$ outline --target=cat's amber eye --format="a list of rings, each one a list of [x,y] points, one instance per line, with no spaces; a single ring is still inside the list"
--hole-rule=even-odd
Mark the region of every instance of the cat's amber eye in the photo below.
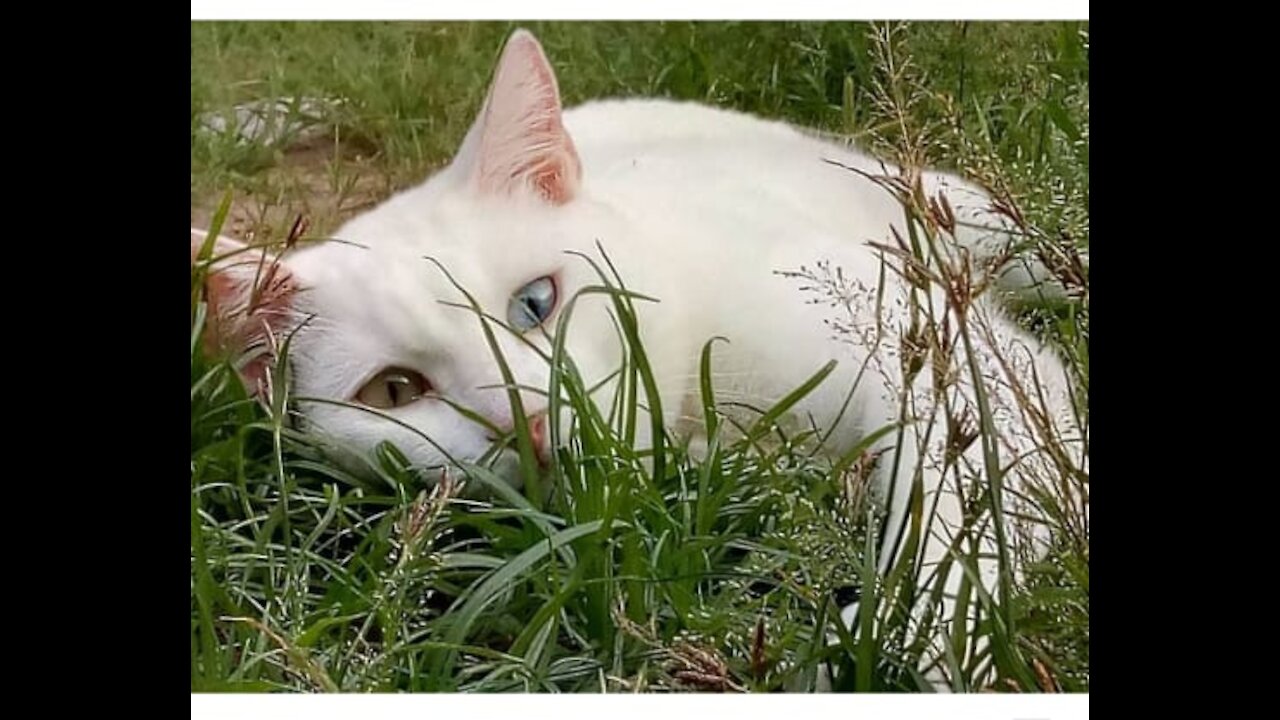
[[[416,401],[431,390],[431,386],[422,375],[414,371],[401,368],[387,368],[376,375],[359,390],[355,397],[356,401],[368,406],[380,409],[390,409],[402,407]]]
[[[514,293],[509,303],[507,318],[513,327],[521,331],[527,331],[539,326],[549,317],[555,308],[557,297],[556,282],[549,276],[544,276],[525,285]]]

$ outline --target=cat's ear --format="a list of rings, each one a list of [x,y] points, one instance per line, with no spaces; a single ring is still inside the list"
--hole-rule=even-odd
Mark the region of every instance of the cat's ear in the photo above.
[[[263,390],[269,365],[281,333],[285,331],[292,313],[292,304],[297,288],[296,277],[277,257],[229,238],[218,236],[208,257],[199,257],[208,233],[192,228],[191,233],[191,261],[193,272],[200,266],[207,309],[202,341],[206,354],[240,354],[253,350],[253,355],[240,370],[247,385],[255,393]]]
[[[559,205],[573,200],[581,181],[581,165],[573,143],[562,123],[561,103],[555,75],[537,39],[529,31],[517,30],[508,40],[498,64],[489,94],[481,111],[456,157],[455,166],[483,193],[505,193],[524,188],[532,189],[548,202]]]

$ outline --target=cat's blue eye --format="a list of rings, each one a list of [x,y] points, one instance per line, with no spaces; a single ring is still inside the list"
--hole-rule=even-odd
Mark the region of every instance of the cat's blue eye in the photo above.
[[[550,316],[555,307],[556,299],[556,285],[550,277],[542,277],[531,282],[519,289],[511,298],[507,313],[507,320],[515,328],[523,332],[539,326]]]

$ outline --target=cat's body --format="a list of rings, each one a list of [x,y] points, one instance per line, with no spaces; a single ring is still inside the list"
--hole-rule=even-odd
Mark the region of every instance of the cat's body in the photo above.
[[[554,78],[533,37],[519,32],[509,43],[484,112],[450,168],[337,230],[334,242],[296,250],[284,258],[287,286],[265,323],[280,335],[309,318],[292,341],[293,391],[298,397],[358,401],[386,368],[407,368],[430,386],[418,400],[384,384],[373,388],[402,427],[369,413],[328,404],[302,403],[310,425],[365,453],[387,439],[423,466],[446,464],[445,455],[473,462],[491,448],[495,431],[464,419],[453,405],[469,407],[502,431],[513,423],[501,376],[474,313],[442,303],[464,298],[427,256],[434,258],[491,314],[506,321],[511,297],[542,277],[554,278],[553,310],[542,320],[548,329],[572,292],[600,280],[576,251],[600,260],[598,241],[629,289],[660,301],[636,303],[643,342],[661,392],[666,426],[681,432],[701,424],[684,422],[697,403],[699,351],[715,335],[729,340],[712,351],[717,398],[766,408],[834,359],[838,369],[796,409],[825,430],[839,417],[827,448],[838,454],[869,433],[897,421],[902,375],[895,337],[874,348],[876,288],[886,282],[880,321],[889,329],[905,321],[905,285],[866,242],[892,243],[891,224],[903,228],[903,208],[890,193],[848,167],[879,175],[886,169],[867,156],[777,124],[722,110],[664,101],[605,101],[560,113]],[[601,379],[618,368],[621,349],[604,297],[583,298],[569,326],[568,351],[589,381]],[[1053,415],[1070,416],[1065,372],[1059,360],[981,299],[975,311],[989,318],[998,345],[1023,345],[1049,395]],[[854,289],[855,333],[837,334],[825,320],[847,320],[845,307],[815,304],[803,281],[779,273],[814,267],[822,260],[839,269]],[[931,194],[943,188],[960,219],[990,225],[998,221],[977,189],[945,174],[927,174],[924,189]],[[1030,451],[1038,440],[1016,426],[1016,403],[994,358],[981,369],[993,377],[988,390],[1009,426],[996,428],[1010,440],[1001,457]],[[548,365],[521,342],[500,330],[497,338],[519,384],[547,388]],[[886,497],[892,528],[902,519],[917,457],[913,441],[928,428],[908,423],[895,497]],[[960,239],[991,250],[1000,238],[968,230]],[[547,407],[545,398],[525,392],[525,411],[531,417]],[[959,507],[943,501],[938,512],[946,525],[959,522]],[[973,405],[972,386],[961,376],[952,391]],[[942,479],[924,463],[925,491],[935,491]],[[849,390],[874,349],[875,353],[844,412]],[[875,475],[882,495],[889,484],[888,462]],[[540,330],[530,329],[524,338],[546,349]],[[927,369],[915,381],[924,394],[933,380]],[[938,541],[926,557],[935,561],[945,551]],[[981,466],[980,443],[966,451]],[[927,453],[941,453],[935,431]],[[891,433],[874,447],[885,448],[897,437]]]

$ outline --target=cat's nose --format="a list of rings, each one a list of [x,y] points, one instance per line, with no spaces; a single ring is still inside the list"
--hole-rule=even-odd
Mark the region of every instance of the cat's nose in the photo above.
[[[547,416],[544,412],[529,418],[529,428],[532,442],[540,463],[545,466],[549,464],[550,459],[548,434],[547,429]]]
[[[550,461],[549,434],[547,428],[547,415],[544,410],[527,417],[526,421],[529,431],[531,440],[539,461],[544,466],[548,465]],[[514,425],[501,428],[505,434],[514,433]],[[491,441],[499,438],[490,437]]]

